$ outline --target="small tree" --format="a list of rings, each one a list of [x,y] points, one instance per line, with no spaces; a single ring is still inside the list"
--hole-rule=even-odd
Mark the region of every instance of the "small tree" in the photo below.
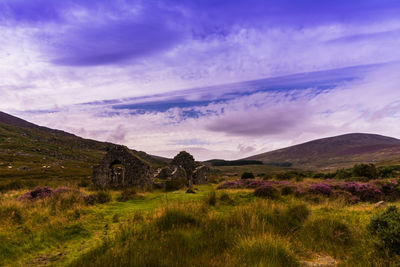
[[[369,179],[374,179],[378,177],[378,173],[376,168],[374,164],[355,164],[353,168],[352,173],[354,177],[365,177]]]
[[[251,179],[255,178],[254,174],[250,172],[245,172],[241,175],[241,179]]]

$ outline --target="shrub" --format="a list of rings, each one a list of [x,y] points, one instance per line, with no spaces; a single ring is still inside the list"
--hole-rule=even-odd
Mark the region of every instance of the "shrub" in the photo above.
[[[255,178],[254,174],[250,172],[245,172],[241,175],[241,179],[251,179]]]
[[[297,188],[295,187],[297,186],[288,185],[286,185],[282,187],[281,190],[281,194],[284,195],[290,195],[295,193]]]
[[[376,168],[374,164],[355,164],[353,168],[352,173],[354,177],[365,177],[369,179],[374,179],[378,177],[378,173]]]
[[[371,184],[352,182],[348,182],[340,185],[340,188],[353,194],[354,195],[358,196],[362,201],[377,201],[381,199],[383,195],[381,191],[372,185]]]
[[[215,191],[211,191],[208,195],[206,200],[207,204],[211,206],[215,206],[216,204],[217,199],[216,197],[216,193]]]
[[[121,193],[120,195],[117,199],[117,201],[123,202],[126,201],[133,199],[137,196],[137,192],[136,192],[135,188],[124,188]]]
[[[384,247],[395,253],[400,254],[400,212],[396,206],[389,206],[386,210],[378,214],[370,219],[370,222],[367,228],[371,234],[375,235],[378,241],[380,246]]]
[[[96,196],[96,202],[102,204],[106,203],[111,201],[111,194],[107,191],[105,191],[101,190],[103,191],[98,191],[95,196]]]
[[[167,192],[172,191],[178,190],[181,189],[186,186],[187,182],[188,181],[184,178],[179,178],[181,179],[175,179],[167,180],[165,183],[165,189]]]
[[[352,177],[352,171],[347,169],[340,169],[336,171],[335,177],[339,179],[344,179]]]
[[[87,187],[91,184],[90,183],[88,180],[84,179],[83,179],[77,184],[79,187]]]
[[[254,192],[255,196],[260,197],[268,198],[270,199],[274,199],[279,198],[280,194],[279,190],[275,187],[271,185],[265,185],[258,187]]]
[[[328,184],[324,183],[318,183],[316,184],[312,184],[309,189],[310,192],[316,194],[320,194],[328,196],[331,194],[331,188]]]
[[[92,194],[88,195],[87,195],[83,197],[84,200],[87,205],[94,205],[96,202],[96,195]]]
[[[359,202],[360,200],[361,199],[357,196],[353,195],[349,192],[341,190],[338,190],[333,193],[335,198],[337,199],[341,199],[345,202],[349,204],[355,204]]]
[[[33,189],[34,190],[29,191],[23,195],[18,198],[20,200],[32,200],[32,201],[49,197],[53,195],[54,193],[54,191],[50,188],[46,186],[39,186]]]

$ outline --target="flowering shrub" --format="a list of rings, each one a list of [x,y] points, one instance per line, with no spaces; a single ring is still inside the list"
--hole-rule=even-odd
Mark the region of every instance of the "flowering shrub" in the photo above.
[[[355,204],[361,201],[359,197],[354,195],[347,191],[339,190],[337,190],[333,192],[334,197],[337,199],[341,199],[345,201],[347,203],[351,204]]]
[[[381,191],[371,184],[369,183],[368,183],[347,182],[340,185],[340,188],[351,193],[356,196],[357,196],[363,201],[376,201],[381,199],[383,194],[382,191]]]
[[[22,200],[32,200],[32,201],[36,200],[41,199],[52,196],[54,194],[54,190],[46,186],[39,186],[33,189],[34,190],[29,191],[23,195],[22,195],[17,199]]]
[[[320,194],[328,196],[330,195],[332,191],[330,185],[323,183],[318,183],[316,184],[312,184],[309,189],[310,192],[316,194]]]

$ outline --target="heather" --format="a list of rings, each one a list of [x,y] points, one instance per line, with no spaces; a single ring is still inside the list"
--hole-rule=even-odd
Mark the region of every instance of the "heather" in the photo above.
[[[350,202],[364,201],[365,202],[376,202],[381,200],[390,201],[394,201],[400,198],[400,187],[397,180],[372,180],[368,182],[348,182],[337,180],[329,179],[318,182],[313,181],[299,182],[281,181],[267,180],[269,181],[262,180],[246,179],[248,180],[239,179],[237,180],[227,181],[220,184],[216,189],[255,189],[255,193],[258,188],[269,187],[274,187],[280,190],[281,195],[285,195],[294,194],[300,197],[312,194],[335,198],[339,196]]]

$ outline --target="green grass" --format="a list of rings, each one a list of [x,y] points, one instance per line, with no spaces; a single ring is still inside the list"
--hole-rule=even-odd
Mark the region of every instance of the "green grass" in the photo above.
[[[124,201],[118,201],[123,191],[110,191],[111,201],[103,204],[87,205],[79,195],[97,193],[89,188],[79,188],[80,192],[72,192],[32,203],[15,200],[26,190],[20,189],[0,193],[0,265],[11,266],[43,265],[66,266],[201,266],[297,266],[303,261],[312,261],[320,255],[327,255],[333,257],[343,266],[394,266],[397,259],[376,248],[373,238],[366,229],[370,218],[382,210],[368,203],[349,205],[337,200],[325,198],[317,203],[299,199],[291,195],[281,197],[275,200],[255,198],[252,190],[215,190],[213,185],[204,185],[195,187],[195,194],[188,194],[183,190],[165,193],[161,191],[147,192],[138,191]],[[78,190],[77,184],[70,185]]]

